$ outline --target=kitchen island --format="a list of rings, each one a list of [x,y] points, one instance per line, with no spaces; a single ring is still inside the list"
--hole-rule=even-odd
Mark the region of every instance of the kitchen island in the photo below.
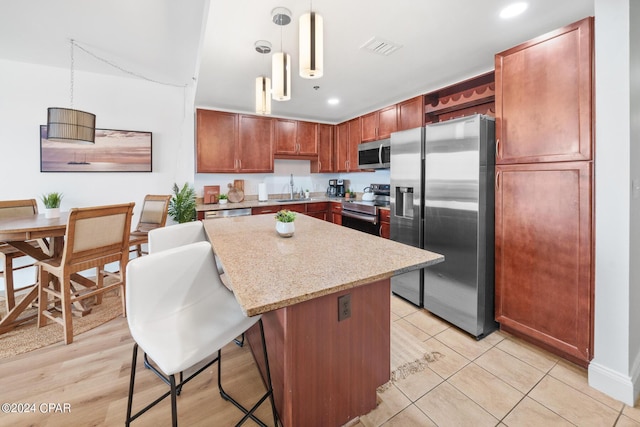
[[[228,282],[243,310],[249,316],[262,314],[266,337],[277,411],[284,426],[339,426],[374,409],[376,405],[376,388],[390,380],[390,276],[437,263],[444,259],[441,255],[363,233],[300,214],[296,218],[294,236],[287,238],[277,236],[273,214],[263,215],[204,220],[205,230],[224,268]],[[259,349],[259,337],[254,329],[246,334],[252,348]],[[259,351],[253,351],[258,365],[263,371],[264,364]]]

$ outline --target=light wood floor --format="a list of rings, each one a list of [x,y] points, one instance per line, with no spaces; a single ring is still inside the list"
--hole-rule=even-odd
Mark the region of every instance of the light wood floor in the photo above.
[[[479,342],[440,319],[397,298],[392,298],[391,304],[393,328],[401,328],[410,333],[427,354],[432,355],[427,368],[395,383],[379,395],[379,407],[352,423],[350,427],[465,426],[540,426],[545,425],[640,427],[640,404],[630,408],[588,386],[586,371],[507,334],[495,332]],[[0,359],[0,403],[35,404],[36,413],[0,413],[0,426],[122,426],[124,422],[131,358],[132,342],[125,319],[119,317],[93,330],[76,336],[72,345],[58,344],[8,359]],[[186,386],[178,400],[180,426],[234,426],[242,415],[233,405],[222,400],[217,390],[217,369],[215,364]],[[263,393],[264,389],[250,350],[231,344],[224,348],[223,380],[226,390],[248,406]],[[138,380],[134,400],[138,408],[166,390],[166,386],[139,362]],[[169,425],[170,416],[169,401],[164,401],[131,425],[159,427]],[[43,413],[41,404],[70,404],[71,413]],[[258,416],[268,423],[271,418],[268,404],[263,404]]]
[[[0,403],[35,404],[35,413],[0,413],[0,426],[124,426],[133,341],[129,334],[126,319],[119,317],[95,329],[75,337],[72,345],[57,344],[6,360],[0,360]],[[242,418],[242,413],[231,404],[220,397],[217,387],[217,368],[216,363],[187,384],[178,398],[179,423],[183,426],[224,426],[233,425]],[[265,391],[248,346],[241,348],[231,343],[223,351],[223,384],[227,392],[246,406],[252,405]],[[168,387],[142,365],[140,352],[133,409],[140,408],[166,391]],[[170,426],[170,405],[167,399],[132,423],[133,426]],[[262,404],[257,415],[269,425],[273,425],[269,404]],[[49,413],[47,403],[59,404],[63,412],[66,404],[70,405],[70,413]],[[244,425],[255,426],[255,422],[249,421]]]

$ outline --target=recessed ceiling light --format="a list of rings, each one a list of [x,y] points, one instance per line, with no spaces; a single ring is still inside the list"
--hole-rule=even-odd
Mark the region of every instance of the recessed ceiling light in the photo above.
[[[521,14],[528,8],[528,4],[525,2],[518,2],[510,5],[501,10],[500,15],[501,19],[507,19],[512,18]]]
[[[340,100],[337,98],[331,98],[326,102],[331,105],[335,105],[339,104]]]

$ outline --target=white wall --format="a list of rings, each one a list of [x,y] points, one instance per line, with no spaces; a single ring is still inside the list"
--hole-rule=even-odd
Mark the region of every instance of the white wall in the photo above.
[[[75,207],[130,202],[136,202],[133,224],[137,223],[144,194],[171,194],[173,183],[193,182],[194,171],[193,116],[193,87],[186,89],[162,85],[132,78],[102,75],[75,71],[74,108],[96,113],[97,128],[149,131],[153,132],[152,152],[153,158],[153,173],[40,173],[40,158],[39,126],[46,123],[48,107],[69,107],[70,97],[69,70],[0,60],[0,199],[37,198],[40,211],[44,208],[40,200],[42,193],[50,191],[63,192],[62,210]]]
[[[640,99],[637,62],[639,58],[637,27],[633,38],[629,30],[640,24],[638,3],[634,0],[595,0],[596,80],[596,138],[595,167],[596,180],[595,241],[595,354],[589,369],[589,384],[594,387],[632,406],[639,395],[640,345],[638,334],[640,327],[638,280],[640,269],[637,260],[640,238],[637,223],[640,211],[637,193],[632,199],[631,181],[640,179],[639,153],[631,142],[638,137],[638,110]]]

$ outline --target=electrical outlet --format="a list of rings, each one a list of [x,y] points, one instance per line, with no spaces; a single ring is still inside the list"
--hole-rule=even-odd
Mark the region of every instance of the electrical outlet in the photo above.
[[[351,317],[351,297],[349,293],[338,298],[338,321],[341,321]]]

